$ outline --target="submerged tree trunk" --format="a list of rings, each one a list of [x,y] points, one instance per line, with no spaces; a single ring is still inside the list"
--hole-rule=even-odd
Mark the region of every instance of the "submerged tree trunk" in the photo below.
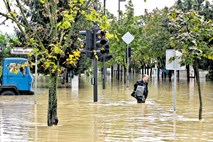
[[[187,75],[187,80],[189,83],[190,79],[190,70],[189,65],[186,65]]]
[[[141,67],[142,75],[143,77],[144,72],[143,68],[144,68],[143,64]]]
[[[124,85],[127,81],[127,70],[124,66],[124,74],[123,72],[124,80]]]
[[[119,79],[120,75],[120,66],[121,65],[117,64],[117,80],[121,80]]]
[[[203,119],[202,118],[202,98],[201,94],[200,81],[199,75],[198,64],[198,59],[195,59],[193,67],[194,69],[196,80],[198,86],[199,100],[200,105],[199,112],[199,120]]]
[[[57,112],[57,73],[52,73],[50,74],[49,83],[49,98],[48,102],[49,100],[48,105],[48,122],[47,120],[48,126],[57,125],[58,121]]]
[[[152,72],[153,70],[151,66],[150,71],[150,78],[152,78]]]
[[[157,71],[157,78],[159,81],[160,77],[160,68],[158,66]]]
[[[111,65],[111,77],[113,80],[113,74],[114,68],[113,70],[113,65]]]

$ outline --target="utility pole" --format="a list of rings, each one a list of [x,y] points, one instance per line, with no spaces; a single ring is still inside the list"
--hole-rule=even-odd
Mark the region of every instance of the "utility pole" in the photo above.
[[[106,0],[104,0],[104,14],[105,16],[106,4]]]
[[[105,88],[106,84],[106,57],[104,53],[103,58],[103,65],[102,76],[103,74],[102,78],[103,86],[102,86],[104,90],[106,87]]]
[[[102,77],[102,84],[103,82],[102,86],[104,90],[105,88],[106,84],[105,86],[106,82],[106,66],[105,53],[103,56],[103,64]],[[106,0],[104,0],[104,16],[105,14],[106,4]]]
[[[118,22],[120,22],[120,0],[118,0]]]
[[[120,22],[120,2],[125,2],[127,0],[118,0],[118,22]]]

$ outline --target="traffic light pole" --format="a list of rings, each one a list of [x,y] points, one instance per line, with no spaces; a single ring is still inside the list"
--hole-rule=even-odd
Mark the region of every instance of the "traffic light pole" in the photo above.
[[[98,87],[97,84],[98,86],[98,82],[97,79],[98,81],[97,67],[97,62],[98,62],[96,58],[94,58],[94,84],[93,88],[94,86],[93,90],[94,102],[97,102],[98,100]]]
[[[98,72],[97,74],[98,67],[97,66],[98,62],[96,58],[94,58],[94,79],[93,94],[94,102],[97,102],[98,100]],[[96,29],[94,24],[93,33],[93,40],[94,38],[93,42],[93,46],[95,51],[97,50],[96,43]],[[94,8],[97,12],[98,8],[97,5],[98,1],[99,0],[95,0],[96,5],[95,6]]]
[[[103,89],[105,89],[106,83],[106,55],[104,53],[103,58],[103,75],[102,73],[103,76],[102,77]]]
[[[129,48],[128,50],[129,46],[128,44],[127,46],[127,51],[126,49],[127,53],[127,73],[126,71],[127,76],[127,80],[126,87],[129,87],[129,78],[130,80],[129,75],[129,61],[130,63],[129,58]]]
[[[97,64],[98,62],[97,58],[94,58],[94,79],[93,94],[94,102],[97,102],[98,100],[98,74],[97,70],[98,70]],[[93,40],[94,38],[93,43],[94,41],[93,45],[95,52],[97,50],[96,43],[96,30],[94,27],[93,34]]]

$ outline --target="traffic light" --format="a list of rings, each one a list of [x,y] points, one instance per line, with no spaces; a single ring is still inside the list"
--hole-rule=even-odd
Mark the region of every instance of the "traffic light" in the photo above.
[[[103,54],[106,53],[109,53],[109,48],[108,39],[106,38],[105,37],[106,32],[105,31],[97,30],[95,34],[96,35],[95,38],[95,42],[97,50],[101,50],[99,51]]]
[[[86,39],[83,40],[84,45],[84,49],[80,51],[82,52],[80,53],[86,54],[87,57],[92,58],[93,58],[93,52],[92,54],[93,46],[93,32],[90,30],[86,30],[84,31],[80,31],[79,34],[83,36],[86,36]]]
[[[105,61],[107,61],[111,59],[112,57],[113,56],[109,54],[109,51],[110,47],[108,41],[109,40],[105,37],[106,33],[105,31],[98,30],[96,31],[95,32],[95,43],[98,57],[98,61],[104,62],[102,61],[104,61],[104,57],[105,57]]]

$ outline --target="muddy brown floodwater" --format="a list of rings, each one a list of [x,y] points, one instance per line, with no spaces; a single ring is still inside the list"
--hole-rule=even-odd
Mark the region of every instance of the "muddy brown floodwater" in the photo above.
[[[152,142],[175,141],[192,141],[196,142],[203,141],[213,141],[213,82],[201,79],[201,84],[203,104],[203,120],[199,122],[198,117],[199,103],[197,87],[196,83],[193,78],[189,83],[184,79],[177,80],[177,95],[176,112],[173,111],[173,81],[165,80],[154,78],[150,80],[149,87],[149,95],[145,104],[137,104],[135,99],[130,96],[134,83],[140,76],[132,77],[129,89],[123,83],[113,80],[108,77],[105,90],[102,89],[101,80],[99,80],[98,97],[98,102],[93,103],[93,87],[89,83],[89,78],[82,76],[79,85],[79,90],[74,86],[72,88],[58,88],[58,113],[59,121],[58,126],[47,127],[47,113],[48,89],[43,87],[38,88],[37,103],[35,106],[34,101],[35,96],[0,96],[0,141],[3,142],[86,142],[135,142],[148,141]],[[38,82],[39,85],[47,81]]]

